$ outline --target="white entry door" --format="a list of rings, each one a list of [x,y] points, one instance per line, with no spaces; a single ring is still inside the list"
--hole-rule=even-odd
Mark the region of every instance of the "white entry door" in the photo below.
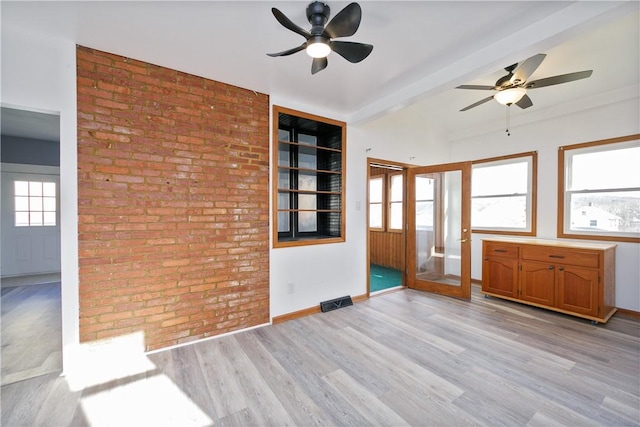
[[[42,166],[27,166],[3,164],[1,176],[1,258],[0,275],[4,277],[21,275],[60,272],[60,235],[59,168]],[[18,169],[26,169],[27,173]]]

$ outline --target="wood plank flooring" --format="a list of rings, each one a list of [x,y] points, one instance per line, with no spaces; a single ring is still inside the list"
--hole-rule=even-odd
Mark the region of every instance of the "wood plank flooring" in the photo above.
[[[0,300],[1,312],[1,322],[0,335],[1,347],[0,360],[2,385],[49,373],[53,373],[62,371],[61,300],[60,282],[55,283],[31,284],[13,287],[2,287]]]
[[[0,277],[0,287],[4,288],[7,287],[13,287],[31,285],[36,285],[48,283],[54,283],[61,282],[61,273],[49,273],[26,275],[20,276]]]
[[[484,299],[475,288],[471,303],[410,290],[387,293],[351,306],[188,346],[143,356],[150,366],[137,373],[131,373],[74,391],[66,378],[52,374],[2,387],[2,426],[65,425],[252,425],[269,426],[292,425],[327,425],[534,426],[640,426],[640,321],[616,314],[607,325],[593,325],[587,321],[497,299]]]

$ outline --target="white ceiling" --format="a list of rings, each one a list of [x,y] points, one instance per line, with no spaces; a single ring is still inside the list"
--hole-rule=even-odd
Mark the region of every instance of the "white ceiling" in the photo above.
[[[328,68],[313,76],[310,72],[311,60],[304,51],[287,57],[271,58],[265,53],[281,51],[302,44],[303,38],[281,26],[271,14],[270,7],[276,7],[301,27],[309,29],[304,10],[309,1],[103,1],[39,2],[2,0],[2,39],[15,32],[37,33],[164,66],[271,95],[276,100],[286,100],[290,107],[304,106],[352,122],[364,122],[410,106],[450,133],[504,119],[504,107],[491,102],[463,113],[458,110],[490,94],[484,91],[455,90],[458,84],[492,84],[505,73],[503,68],[538,53],[547,53],[547,58],[534,74],[533,79],[588,69],[595,70],[591,78],[558,86],[539,89],[530,93],[534,105],[526,110],[512,109],[513,114],[525,116],[559,105],[575,108],[581,99],[608,99],[638,91],[639,73],[639,2],[589,1],[572,2],[552,1],[359,1],[363,12],[361,26],[354,36],[342,39],[374,44],[373,53],[360,64],[352,64],[335,54],[330,55]],[[349,3],[342,1],[328,1],[333,16]]]

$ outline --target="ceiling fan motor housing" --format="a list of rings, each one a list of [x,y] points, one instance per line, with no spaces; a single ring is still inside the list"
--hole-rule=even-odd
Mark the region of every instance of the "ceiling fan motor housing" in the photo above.
[[[308,20],[312,26],[310,33],[313,35],[321,35],[324,31],[325,25],[329,19],[330,13],[330,9],[328,5],[322,2],[316,1],[308,5],[306,12]]]
[[[361,21],[362,11],[358,3],[353,2],[349,4],[339,12],[329,22],[330,8],[326,3],[319,1],[310,2],[306,9],[307,18],[312,27],[309,32],[294,23],[276,8],[271,8],[273,15],[280,24],[289,30],[305,38],[305,42],[299,46],[280,52],[266,54],[272,57],[287,56],[305,50],[313,59],[311,73],[314,74],[326,68],[328,63],[326,57],[331,52],[335,52],[351,63],[357,63],[367,58],[373,49],[373,45],[358,42],[334,41],[333,39],[352,36],[357,30]]]
[[[504,89],[508,88],[512,86],[511,78],[513,77],[513,72],[517,67],[518,63],[516,63],[504,68],[508,74],[502,77],[496,81],[495,86],[496,90]],[[521,82],[515,83],[513,84],[517,84]]]

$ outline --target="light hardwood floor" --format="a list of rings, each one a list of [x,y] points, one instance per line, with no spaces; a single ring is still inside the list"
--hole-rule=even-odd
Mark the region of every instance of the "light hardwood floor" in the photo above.
[[[384,294],[348,307],[145,356],[146,368],[78,390],[71,390],[67,378],[49,375],[2,387],[2,426],[65,425],[301,425],[398,425],[463,426],[467,425],[540,426],[609,426],[640,425],[640,321],[616,314],[607,325],[593,325],[588,321],[496,299],[484,299],[475,288],[471,303],[409,290]]]
[[[43,274],[39,274],[20,276],[4,277],[0,278],[0,287],[4,288],[7,287],[12,287],[32,285],[36,285],[48,283],[55,283],[61,281],[61,273],[45,273]]]
[[[1,315],[0,320],[1,324],[0,333],[1,350],[0,355],[1,377],[1,384],[4,385],[45,374],[58,372],[62,371],[61,298],[60,282],[36,284],[26,281],[20,286],[8,287],[2,286],[0,299]]]

